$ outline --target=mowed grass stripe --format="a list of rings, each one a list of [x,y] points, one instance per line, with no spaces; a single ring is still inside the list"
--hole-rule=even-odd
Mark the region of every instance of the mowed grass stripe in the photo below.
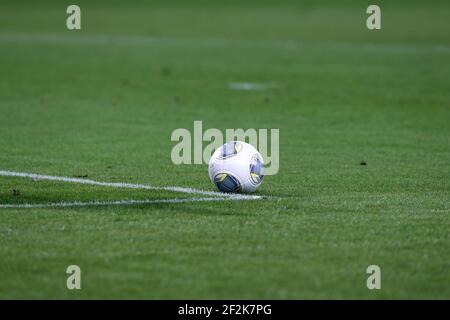
[[[211,49],[222,49],[231,48],[264,50],[302,50],[306,48],[313,48],[343,52],[367,52],[393,54],[421,53],[426,54],[450,54],[450,45],[444,43],[434,44],[379,43],[343,42],[308,42],[289,40],[263,40],[241,39],[209,38],[192,38],[162,37],[132,35],[85,34],[79,35],[65,33],[51,32],[16,32],[6,31],[0,33],[0,44],[22,43],[27,44],[33,44],[37,43],[46,44],[101,45],[107,45],[134,46],[158,48]]]

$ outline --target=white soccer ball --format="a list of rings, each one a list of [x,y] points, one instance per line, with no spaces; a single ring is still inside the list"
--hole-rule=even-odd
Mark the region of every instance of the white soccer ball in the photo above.
[[[220,192],[253,192],[262,184],[264,164],[263,159],[260,153],[251,145],[247,143],[239,141],[232,141],[223,145],[214,152],[209,162],[209,176],[211,180]]]

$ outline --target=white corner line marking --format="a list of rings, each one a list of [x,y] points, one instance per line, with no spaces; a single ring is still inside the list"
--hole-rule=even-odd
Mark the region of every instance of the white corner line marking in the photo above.
[[[180,193],[194,194],[228,199],[233,200],[251,200],[262,199],[262,196],[254,195],[234,194],[230,194],[211,191],[206,191],[197,189],[172,186],[153,186],[141,184],[135,184],[119,182],[103,182],[87,179],[57,176],[43,175],[32,173],[28,173],[9,171],[0,170],[0,176],[29,178],[37,181],[42,180],[64,182],[109,187],[154,190],[161,190]]]

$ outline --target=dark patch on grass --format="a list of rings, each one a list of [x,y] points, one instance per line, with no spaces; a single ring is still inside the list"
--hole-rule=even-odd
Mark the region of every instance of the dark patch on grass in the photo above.
[[[360,162],[361,167],[362,166],[366,166],[367,164],[367,162],[363,160],[361,161]]]
[[[17,189],[12,189],[12,194],[15,198],[16,197],[21,195],[21,191]]]
[[[171,70],[169,69],[171,68],[165,67],[161,69],[161,75],[164,76],[170,76],[171,74]]]

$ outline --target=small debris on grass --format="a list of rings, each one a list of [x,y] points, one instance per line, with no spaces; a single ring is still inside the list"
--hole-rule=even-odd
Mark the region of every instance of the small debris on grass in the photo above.
[[[363,160],[360,162],[360,165],[365,166],[367,165],[367,162]]]
[[[12,195],[15,196],[20,196],[21,194],[20,190],[16,189],[13,189],[12,191]]]
[[[83,174],[79,175],[73,175],[73,177],[78,178],[88,178],[88,174]]]

